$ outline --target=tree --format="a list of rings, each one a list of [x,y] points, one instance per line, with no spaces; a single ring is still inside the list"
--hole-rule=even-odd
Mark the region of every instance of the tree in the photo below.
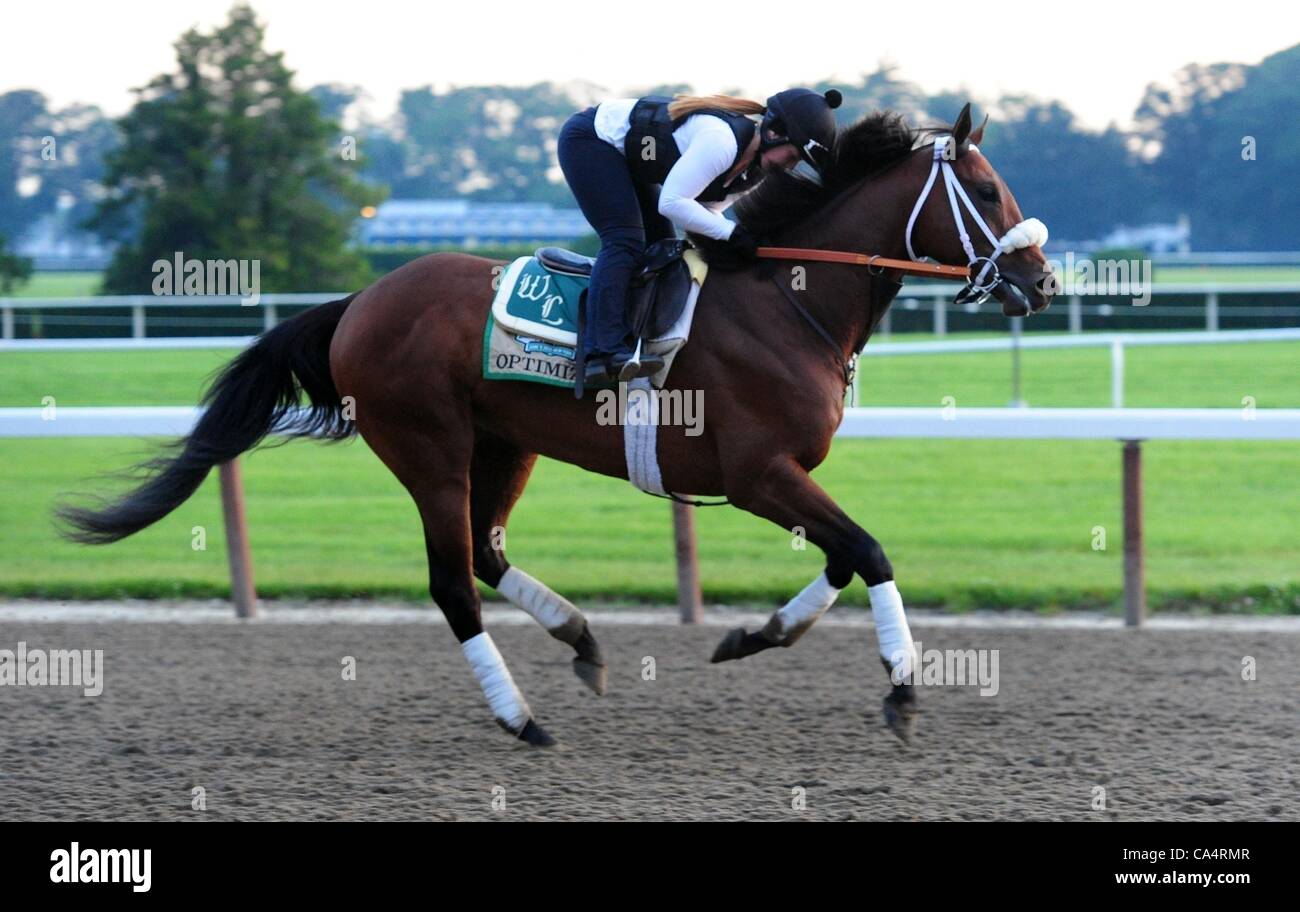
[[[1072,112],[1060,102],[1010,96],[999,99],[984,136],[983,151],[1014,193],[1025,215],[1040,217],[1058,240],[1084,241],[1102,237],[1119,223],[1139,224],[1149,219],[1149,187],[1140,164],[1127,147],[1125,134],[1113,127],[1099,133],[1079,127]]]
[[[0,95],[0,234],[17,237],[48,207],[35,193],[21,191],[36,177],[41,140],[45,133],[46,103],[44,96],[34,90],[18,90]]]
[[[8,253],[6,249],[6,240],[0,235],[0,296],[8,295],[16,288],[26,283],[32,273],[32,263],[30,259]]]
[[[571,203],[571,198],[554,165],[558,133],[565,120],[579,109],[566,90],[550,82],[525,87],[481,86],[458,88],[436,95],[431,88],[403,91],[399,108],[404,128],[406,163],[404,175],[393,183],[393,196],[402,198],[465,196],[474,199]]]
[[[264,49],[264,29],[248,5],[233,7],[227,23],[207,34],[191,29],[176,42],[177,72],[160,75],[136,92],[136,105],[118,124],[123,144],[107,158],[106,193],[90,223],[102,234],[122,241],[105,275],[105,291],[122,293],[148,291],[154,278],[153,263],[179,252],[188,260],[259,260],[262,291],[345,290],[364,283],[369,271],[359,253],[347,247],[350,228],[362,205],[378,203],[380,192],[356,178],[363,161],[349,157],[336,125],[323,117],[317,100],[292,88],[292,74],[279,54]]]
[[[1300,160],[1300,123],[1293,114],[1295,87],[1300,81],[1300,49],[1300,44],[1272,55],[1253,67],[1235,64],[1191,65],[1177,73],[1174,87],[1150,86],[1136,117],[1146,150],[1155,155],[1148,168],[1157,189],[1161,216],[1168,221],[1183,213],[1190,217],[1193,243],[1198,249],[1257,250],[1293,250],[1300,232],[1300,183],[1295,179]]]

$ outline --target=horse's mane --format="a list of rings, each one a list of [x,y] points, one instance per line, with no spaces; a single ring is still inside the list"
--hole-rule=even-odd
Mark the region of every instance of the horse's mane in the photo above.
[[[735,204],[735,216],[754,236],[762,236],[803,219],[830,203],[844,191],[864,178],[883,171],[903,161],[917,146],[936,133],[949,131],[949,127],[932,126],[912,128],[898,111],[884,110],[867,114],[854,124],[839,131],[829,166],[825,169],[821,186],[780,171],[770,174]]]

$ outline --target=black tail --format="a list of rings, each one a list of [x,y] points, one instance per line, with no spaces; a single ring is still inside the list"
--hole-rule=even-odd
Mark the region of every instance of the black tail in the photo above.
[[[190,435],[175,443],[167,452],[137,467],[146,477],[136,489],[100,509],[72,506],[60,506],[55,513],[66,525],[61,534],[72,540],[93,545],[114,542],[143,529],[169,514],[193,494],[213,467],[257,446],[272,430],[291,436],[318,436],[338,441],[354,434],[354,424],[344,416],[343,405],[328,368],[330,340],[353,297],[308,309],[270,330],[226,366],[202,398],[206,410]],[[302,391],[308,395],[309,408],[298,410]]]

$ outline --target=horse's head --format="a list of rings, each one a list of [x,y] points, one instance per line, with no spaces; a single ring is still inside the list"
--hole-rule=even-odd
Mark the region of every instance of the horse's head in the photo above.
[[[973,130],[969,103],[962,110],[948,135],[940,135],[932,152],[928,181],[919,195],[906,233],[910,256],[929,257],[944,263],[971,263],[972,283],[957,296],[958,303],[983,299],[990,294],[1001,302],[1005,316],[1025,316],[1048,308],[1055,289],[1054,278],[1040,247],[1046,240],[1046,227],[1036,219],[1025,220],[1011,191],[977,147],[982,140],[986,122]]]

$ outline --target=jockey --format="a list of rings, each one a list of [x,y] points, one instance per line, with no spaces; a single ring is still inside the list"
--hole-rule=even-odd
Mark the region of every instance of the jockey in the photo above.
[[[752,258],[758,242],[741,226],[720,213],[777,167],[815,181],[829,161],[837,130],[833,110],[842,100],[835,89],[822,94],[796,87],[770,97],[765,104],[726,95],[661,97],[609,100],[570,117],[559,134],[557,151],[560,167],[583,213],[602,241],[587,291],[585,382],[625,381],[655,373],[664,365],[661,359],[643,354],[639,366],[629,362],[633,353],[624,314],[629,282],[648,244],[674,236],[677,227],[724,243],[740,257]],[[758,123],[749,115],[763,115]]]

